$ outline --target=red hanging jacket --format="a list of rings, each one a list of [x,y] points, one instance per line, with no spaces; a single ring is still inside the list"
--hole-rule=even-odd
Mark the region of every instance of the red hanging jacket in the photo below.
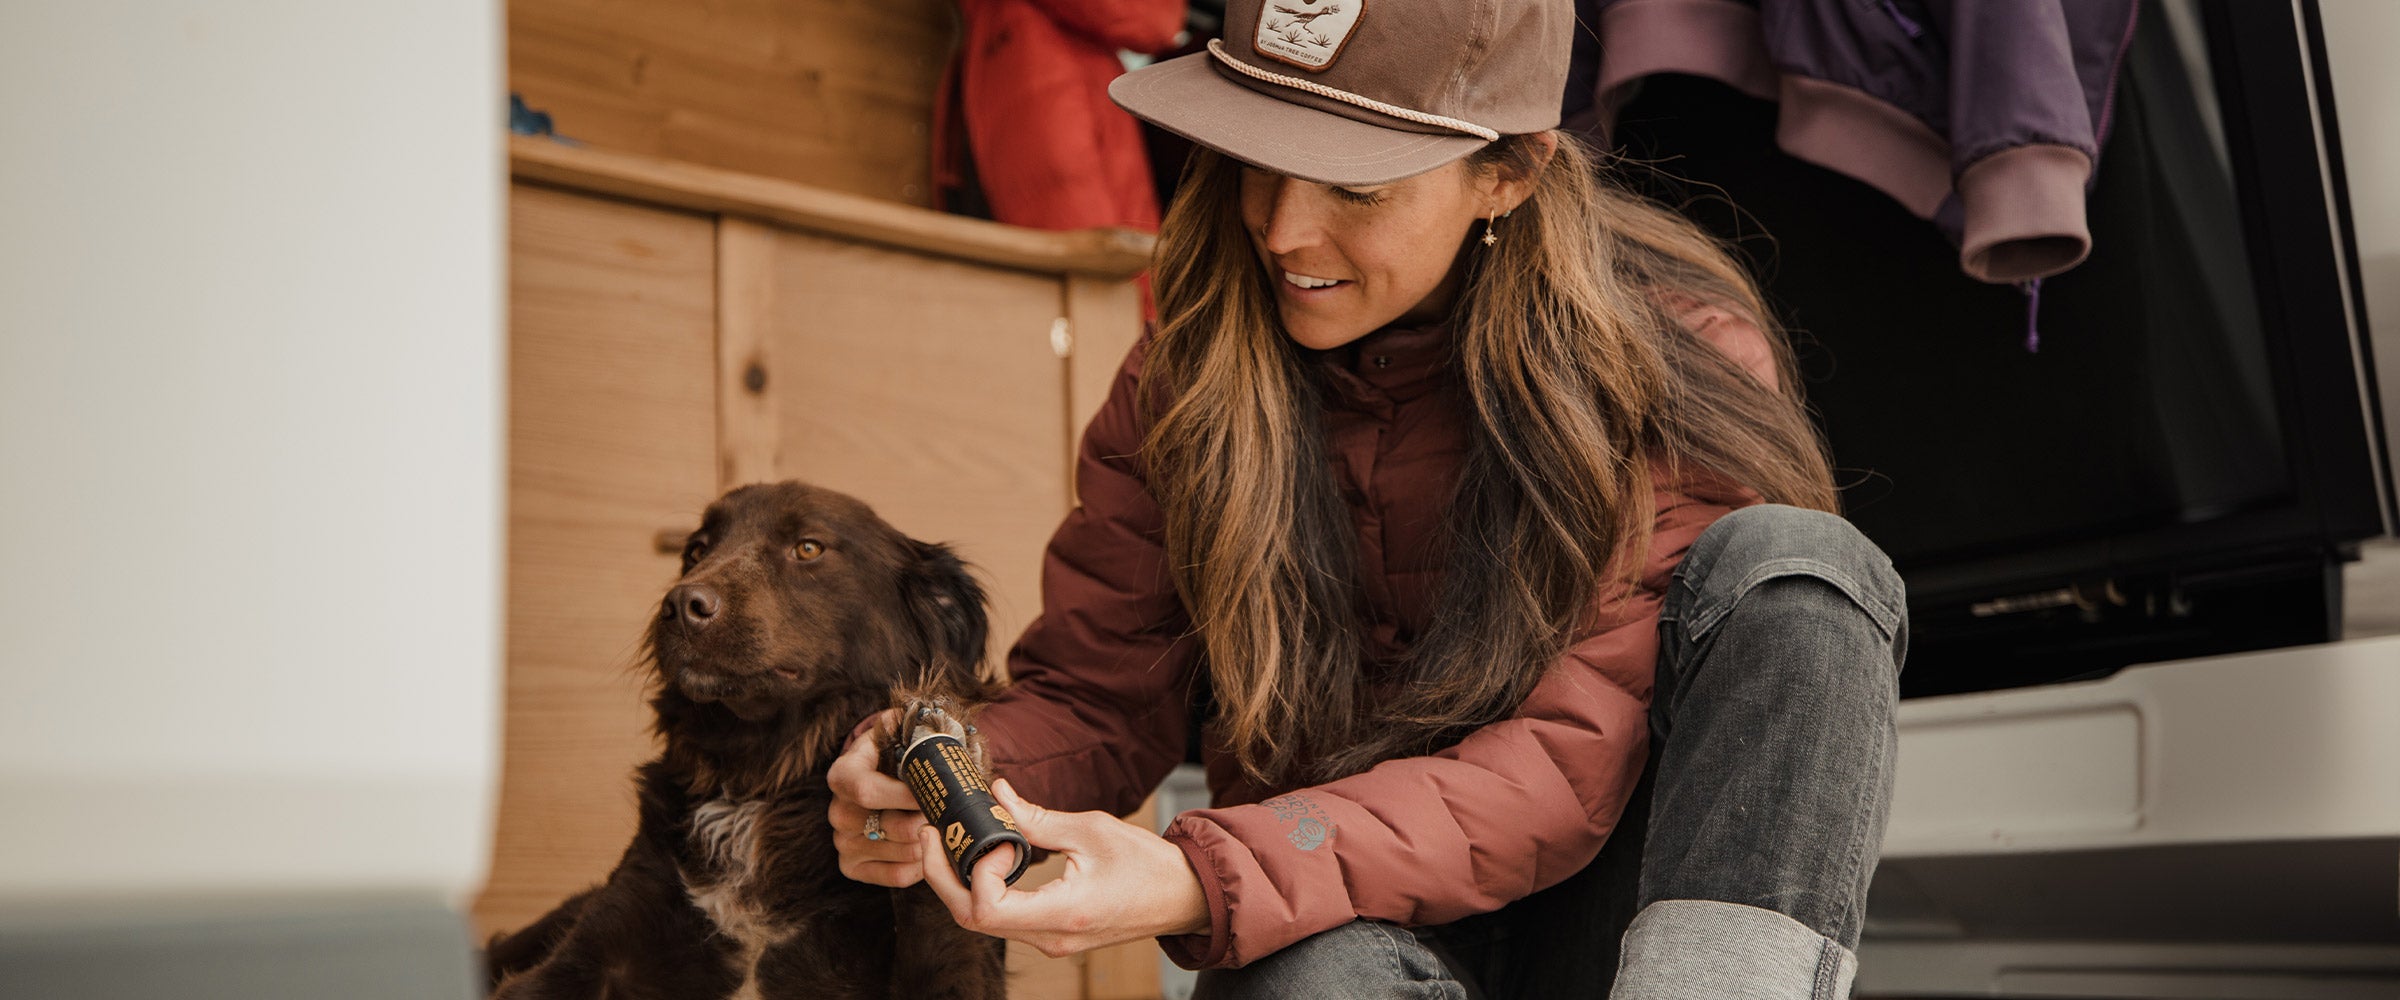
[[[1105,95],[1108,83],[1123,72],[1118,50],[1154,53],[1170,47],[1185,21],[1184,0],[959,0],[966,31],[937,105],[934,149],[936,186],[962,183],[960,123],[994,219],[1004,223],[1057,231],[1115,225],[1155,233],[1160,213],[1138,123]]]

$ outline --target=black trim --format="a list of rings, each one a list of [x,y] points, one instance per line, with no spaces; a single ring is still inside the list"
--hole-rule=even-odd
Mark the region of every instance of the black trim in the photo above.
[[[2385,429],[2389,427],[2376,360],[2361,260],[2358,252],[2345,157],[2336,110],[2337,100],[2318,0],[2305,0],[2301,8],[2323,143],[2328,158],[2327,169],[2350,294],[2359,377],[2364,387],[2368,417],[2367,433],[2374,441],[2379,481],[2386,487],[2382,495],[2385,534],[2400,533],[2400,483],[2394,483],[2393,444]]]

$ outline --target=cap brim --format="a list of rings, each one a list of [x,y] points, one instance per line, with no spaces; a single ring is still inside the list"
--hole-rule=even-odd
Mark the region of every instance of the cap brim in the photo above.
[[[1127,111],[1201,145],[1274,172],[1324,184],[1358,186],[1388,183],[1432,170],[1485,146],[1488,141],[1472,135],[1422,133],[1378,126],[1276,98],[1231,81],[1212,65],[1215,56],[1202,52],[1145,67],[1120,76],[1109,87],[1110,97]]]

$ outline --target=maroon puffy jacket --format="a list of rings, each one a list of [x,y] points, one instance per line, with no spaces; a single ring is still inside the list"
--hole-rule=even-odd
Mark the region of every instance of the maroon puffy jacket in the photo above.
[[[1209,933],[1161,940],[1171,957],[1189,967],[1239,966],[1361,916],[1408,925],[1436,924],[1491,910],[1566,878],[1594,858],[1613,827],[1645,763],[1658,608],[1673,569],[1705,526],[1751,498],[1737,490],[1672,481],[1656,467],[1655,530],[1639,587],[1597,608],[1596,626],[1556,662],[1517,711],[1432,756],[1391,760],[1350,778],[1298,789],[1257,788],[1217,746],[1207,752],[1213,808],[1183,814],[1166,831],[1197,871],[1212,915]],[[1014,683],[980,719],[997,768],[1028,800],[1054,808],[1128,813],[1183,759],[1197,646],[1164,565],[1161,517],[1135,456],[1148,431],[1135,400],[1143,347],[1135,348],[1081,444],[1078,475],[1080,505],[1052,537],[1043,569],[1044,608],[1009,656]],[[1463,393],[1447,367],[1447,331],[1437,328],[1383,330],[1328,356],[1334,388],[1325,416],[1332,462],[1354,518],[1374,653],[1392,655],[1429,620],[1440,580],[1439,524],[1464,451]],[[1756,327],[1720,312],[1691,304],[1684,323],[1774,383]]]

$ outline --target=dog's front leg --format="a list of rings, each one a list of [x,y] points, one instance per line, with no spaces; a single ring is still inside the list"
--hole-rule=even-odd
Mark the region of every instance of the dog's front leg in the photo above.
[[[592,1000],[601,996],[607,970],[583,956],[555,951],[534,966],[504,977],[491,994],[491,1000]]]
[[[622,980],[621,956],[615,963],[606,952],[632,932],[624,917],[639,905],[641,879],[630,875],[642,846],[638,839],[606,883],[576,896],[533,925],[495,947],[492,960],[495,982],[491,1000],[588,1000],[624,994],[608,989],[612,979]],[[533,938],[542,950],[533,962],[512,968],[502,965],[502,951],[526,938]]]
[[[726,960],[726,944],[710,938],[704,917],[678,894],[662,894],[644,878],[625,879],[621,868],[618,877],[597,891],[565,938],[539,963],[502,981],[491,996],[493,1000],[676,1000],[725,997],[740,983]]]
[[[484,957],[486,973],[485,988],[488,992],[509,976],[527,970],[548,956],[571,930],[586,904],[598,889],[593,889],[573,896],[533,923],[511,934],[495,934],[486,947]]]
[[[668,824],[645,813],[642,827],[605,883],[580,897],[571,926],[536,964],[500,980],[492,1000],[638,1000],[724,997],[738,983],[725,962],[726,943],[712,939],[708,920],[687,898],[674,858],[659,831]]]

